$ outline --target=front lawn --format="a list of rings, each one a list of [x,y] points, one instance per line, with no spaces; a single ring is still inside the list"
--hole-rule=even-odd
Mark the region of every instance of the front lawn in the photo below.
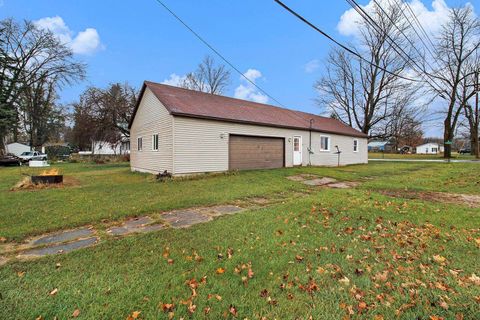
[[[480,210],[461,203],[446,203],[390,197],[381,193],[386,190],[428,192],[447,192],[479,195],[478,164],[375,163],[341,168],[300,168],[247,172],[188,181],[156,183],[147,175],[131,174],[125,165],[100,166],[71,164],[61,166],[62,171],[77,178],[81,186],[62,189],[14,192],[7,191],[19,178],[18,169],[0,169],[0,236],[7,235],[8,241],[48,230],[155,212],[174,208],[223,203],[250,197],[276,197],[283,192],[283,201],[266,207],[223,217],[184,230],[168,229],[148,234],[128,236],[122,239],[105,238],[96,247],[28,262],[11,262],[0,268],[0,319],[68,319],[75,313],[81,319],[198,319],[341,319],[477,319],[480,312],[480,274],[478,263],[480,252]],[[362,183],[357,188],[344,190],[310,187],[286,179],[290,174],[309,173]],[[306,194],[298,192],[307,189],[314,192]]]
[[[444,160],[443,154],[401,154],[391,153],[373,152],[369,152],[369,159],[395,159],[428,160]],[[474,160],[475,156],[468,154],[461,154],[453,152],[452,155],[452,159],[463,160]]]

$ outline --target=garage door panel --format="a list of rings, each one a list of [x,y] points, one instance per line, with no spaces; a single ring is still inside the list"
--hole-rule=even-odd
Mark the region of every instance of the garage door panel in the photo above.
[[[284,166],[284,138],[278,138],[245,136],[231,135],[229,143],[229,170],[236,170],[259,169],[279,168]]]

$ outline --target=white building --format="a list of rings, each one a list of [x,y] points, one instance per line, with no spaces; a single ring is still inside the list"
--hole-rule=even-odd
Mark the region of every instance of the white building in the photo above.
[[[13,154],[17,156],[21,155],[23,152],[27,152],[31,151],[31,147],[27,145],[20,143],[18,143],[14,142],[16,143],[11,143],[6,145],[6,152],[9,153]]]
[[[148,82],[144,82],[136,108],[130,124],[131,150],[130,164],[133,171],[156,173],[167,171],[175,175],[250,169],[262,169],[312,165],[317,166],[330,166],[368,163],[367,140],[366,135],[334,119],[268,105]]]
[[[425,143],[427,144],[423,144],[416,147],[416,153],[419,154],[438,154],[444,152],[444,148],[443,146],[438,144],[439,143]]]

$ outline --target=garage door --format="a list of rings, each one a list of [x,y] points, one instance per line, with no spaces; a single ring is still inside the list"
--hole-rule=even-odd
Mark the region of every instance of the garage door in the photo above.
[[[229,144],[229,170],[236,170],[261,169],[279,168],[284,167],[284,138],[259,137],[249,136],[230,135]]]

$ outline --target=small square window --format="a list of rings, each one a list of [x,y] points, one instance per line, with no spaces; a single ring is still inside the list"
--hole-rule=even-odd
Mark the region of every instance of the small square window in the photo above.
[[[321,143],[320,150],[323,151],[330,151],[330,137],[326,136],[321,136],[320,139],[321,139]]]
[[[358,141],[356,138],[353,142],[353,150],[354,152],[358,152]]]
[[[137,140],[137,149],[138,151],[142,151],[143,145],[143,138],[141,137],[140,136]]]
[[[154,151],[158,151],[159,147],[159,136],[160,135],[156,134],[152,136],[152,150]]]

